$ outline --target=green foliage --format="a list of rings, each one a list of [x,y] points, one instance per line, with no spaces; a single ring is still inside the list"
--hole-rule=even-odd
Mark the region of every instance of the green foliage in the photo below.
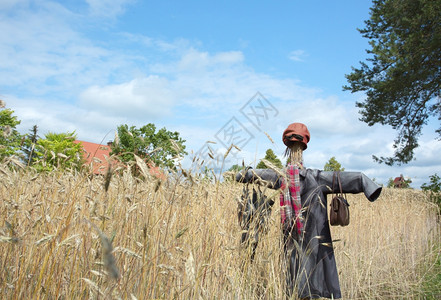
[[[394,178],[389,178],[387,185],[388,188],[394,188]]]
[[[118,138],[112,145],[112,155],[117,155],[124,162],[134,161],[134,154],[148,161],[152,162],[157,166],[175,169],[175,163],[174,159],[186,154],[185,149],[184,140],[180,137],[178,132],[167,131],[165,127],[156,131],[156,126],[152,122],[138,129],[134,125],[129,128],[126,124],[118,126],[117,130]]]
[[[283,168],[282,162],[277,157],[273,151],[272,149],[268,149],[264,158],[264,159],[270,162],[279,168]],[[261,161],[257,164],[256,168],[259,169],[264,169],[269,167],[262,161]]]
[[[207,168],[209,167],[205,166],[203,172],[202,171],[199,175],[199,180],[200,178],[201,182],[207,183],[211,183],[215,181],[216,179],[216,177],[212,168]],[[229,180],[229,176],[225,173],[228,173],[228,171],[224,173],[224,178],[227,181],[232,181],[230,180]]]
[[[76,137],[75,132],[59,133],[54,133],[50,132],[46,134],[44,139],[38,139],[35,149],[35,155],[32,163],[34,168],[39,171],[52,171],[55,169],[63,170],[64,169],[80,169],[84,163],[83,156],[83,149],[81,143],[74,143]]]
[[[13,116],[14,111],[10,109],[5,109],[3,100],[0,103],[0,108],[2,108],[0,111],[0,160],[13,155],[17,155],[20,148],[22,137],[16,129],[16,126],[22,122],[15,117],[17,116]]]
[[[441,105],[439,100],[441,91],[441,0],[374,0],[369,20],[365,21],[366,28],[359,30],[363,37],[368,38],[371,49],[366,52],[371,55],[366,62],[361,62],[361,68],[353,68],[352,73],[346,75],[349,85],[342,88],[354,92],[365,92],[367,97],[364,101],[356,103],[362,116],[361,120],[371,126],[377,123],[390,126],[397,131],[397,137],[394,142],[395,153],[393,157],[373,157],[377,162],[389,165],[407,163],[414,158],[414,150],[418,145],[418,138],[430,115],[436,115],[441,121]],[[441,135],[441,128],[436,131]]]
[[[438,205],[439,209],[439,213],[441,216],[441,178],[435,173],[435,174],[430,176],[430,184],[428,184],[424,183],[421,187],[422,190],[426,192],[430,200],[434,203]]]
[[[404,180],[401,185],[401,188],[410,188],[410,183],[412,183],[412,181],[409,177],[408,179],[404,179]]]
[[[428,184],[424,183],[421,187],[421,189],[425,191],[429,191],[437,193],[441,192],[441,179],[435,172],[435,174],[430,176],[430,184]]]
[[[243,169],[244,168],[245,168],[244,166],[236,164],[232,165],[228,170],[229,171],[237,172]]]
[[[245,166],[236,164],[233,164],[225,173],[224,171],[223,177],[226,182],[233,182],[235,179],[236,174],[245,168]]]
[[[441,299],[441,246],[440,244],[436,245],[435,243],[432,247],[431,255],[432,253],[434,264],[426,262],[422,265],[423,273],[423,278],[421,286],[421,294],[419,299],[432,300],[436,300]]]
[[[341,164],[337,161],[335,157],[331,157],[328,162],[324,165],[324,171],[344,171],[345,169],[346,168],[342,168]]]

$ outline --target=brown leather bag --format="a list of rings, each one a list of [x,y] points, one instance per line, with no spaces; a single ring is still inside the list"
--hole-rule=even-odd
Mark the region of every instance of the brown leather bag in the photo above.
[[[340,178],[340,172],[334,172],[333,179],[332,190],[334,191],[335,178],[337,177],[338,184],[341,192],[335,194],[331,200],[330,215],[330,224],[333,226],[348,226],[350,218],[349,215],[349,204],[343,195],[341,183]]]

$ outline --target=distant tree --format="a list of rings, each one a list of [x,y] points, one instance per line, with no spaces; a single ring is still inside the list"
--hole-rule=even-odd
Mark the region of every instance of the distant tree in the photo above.
[[[234,181],[236,174],[245,168],[243,165],[234,164],[225,172],[223,173],[223,177],[226,182],[230,182]]]
[[[411,178],[407,177],[407,179],[405,179],[402,185],[402,188],[411,188],[410,183],[411,185],[412,181]]]
[[[371,126],[377,123],[392,126],[398,133],[394,143],[395,152],[393,157],[373,157],[375,161],[389,165],[407,163],[414,158],[414,150],[418,145],[418,138],[421,134],[421,130],[431,115],[437,116],[441,121],[441,104],[440,100],[441,82],[441,0],[374,0],[369,20],[365,21],[366,28],[359,30],[363,37],[368,38],[371,49],[366,51],[373,56],[367,59],[367,63],[361,62],[361,68],[353,68],[353,72],[346,75],[349,85],[342,88],[354,92],[365,92],[367,96],[365,100],[355,104],[360,108],[361,120]],[[441,135],[441,128],[435,131]]]
[[[117,127],[117,134],[118,140],[113,141],[111,148],[112,150],[111,155],[117,155],[124,162],[135,161],[134,154],[147,161],[148,162],[152,162],[157,166],[175,169],[175,159],[188,153],[185,150],[184,140],[180,137],[179,132],[172,132],[163,128],[156,131],[156,126],[152,122],[138,129],[134,126],[129,127],[125,124]]]
[[[29,133],[24,136],[24,140],[22,144],[22,150],[24,155],[23,160],[25,164],[29,166],[33,164],[34,163],[37,156],[35,150],[36,150],[37,142],[39,138],[38,133],[38,129],[37,125],[34,125],[29,131],[31,132]]]
[[[229,171],[237,172],[243,169],[245,167],[237,164],[235,164],[231,166],[228,170]]]
[[[84,163],[83,154],[83,149],[81,143],[74,143],[76,137],[75,132],[59,133],[54,133],[50,132],[46,134],[44,139],[39,139],[35,148],[35,159],[33,167],[40,171],[51,171],[58,168],[59,170],[72,168],[73,169],[80,169]]]
[[[341,166],[341,165],[336,159],[335,157],[331,157],[328,162],[324,165],[324,171],[343,171],[346,169]]]
[[[429,198],[429,200],[438,205],[438,214],[441,215],[441,178],[435,173],[435,174],[430,176],[430,184],[424,183],[421,187],[422,190],[426,192]]]
[[[0,160],[13,155],[18,155],[20,148],[22,137],[16,129],[16,127],[22,122],[15,117],[17,116],[13,116],[14,111],[10,109],[6,109],[5,106],[6,106],[4,101],[0,99]]]
[[[389,178],[388,180],[387,187],[390,188],[394,188],[394,178]]]
[[[268,149],[264,158],[266,160],[270,162],[279,168],[283,168],[282,162],[277,157],[273,151],[272,149]],[[261,161],[257,164],[256,168],[261,169],[268,168],[268,166],[262,161]]]
[[[441,178],[435,172],[435,174],[430,176],[430,184],[424,183],[421,187],[422,190],[427,191],[431,191],[436,193],[440,193],[441,191]]]

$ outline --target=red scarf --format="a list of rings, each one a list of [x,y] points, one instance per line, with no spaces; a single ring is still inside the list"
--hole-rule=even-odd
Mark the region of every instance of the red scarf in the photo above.
[[[297,165],[289,164],[286,169],[286,179],[288,182],[288,187],[283,179],[281,187],[282,191],[280,195],[281,217],[282,223],[288,222],[289,224],[293,224],[296,228],[298,234],[301,235],[303,228],[303,221],[301,213],[302,208],[300,194],[300,187],[299,166]]]

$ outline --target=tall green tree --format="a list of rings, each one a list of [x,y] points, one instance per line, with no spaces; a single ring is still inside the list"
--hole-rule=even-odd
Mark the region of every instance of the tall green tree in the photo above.
[[[10,109],[5,108],[6,104],[3,100],[0,100],[0,160],[6,157],[13,155],[17,155],[20,149],[22,137],[16,128],[21,122],[17,117],[13,115],[14,111]]]
[[[80,169],[84,163],[83,154],[83,149],[81,143],[76,143],[74,142],[76,138],[75,132],[58,133],[48,132],[43,139],[39,139],[35,148],[35,155],[33,165],[34,168],[40,171],[51,171],[55,169],[63,170],[64,169]]]
[[[140,128],[133,126],[129,127],[125,124],[117,127],[117,135],[118,139],[113,142],[111,155],[118,155],[123,162],[135,161],[134,154],[148,161],[152,162],[157,166],[165,167],[173,169],[175,168],[175,162],[174,158],[187,154],[185,151],[185,140],[183,140],[178,132],[169,131],[164,128],[157,130],[155,125],[150,123]]]
[[[331,157],[328,162],[324,165],[324,171],[343,171],[346,169],[341,166],[341,165],[336,159],[335,157]]]
[[[267,149],[264,159],[270,162],[279,168],[283,168],[282,162],[277,157],[273,151],[272,149]],[[257,164],[256,168],[261,169],[268,168],[268,166],[262,161],[261,161]]]
[[[363,102],[357,102],[356,106],[360,108],[361,120],[371,126],[377,123],[390,126],[397,131],[397,136],[394,142],[395,153],[392,157],[374,157],[375,161],[389,165],[407,163],[413,159],[422,127],[426,124],[430,116],[437,116],[441,121],[441,106],[440,102],[441,78],[441,0],[374,0],[370,13],[370,19],[365,21],[366,28],[359,30],[363,37],[369,39],[370,49],[366,51],[369,55],[365,62],[361,62],[361,67],[352,69],[352,73],[346,75],[349,85],[342,88],[354,92],[365,92],[367,97]],[[435,131],[441,136],[441,128]]]
[[[30,132],[24,136],[24,140],[22,144],[23,158],[24,163],[29,166],[33,164],[35,161],[37,156],[36,154],[36,150],[37,142],[39,138],[38,133],[38,127],[39,126],[35,125],[29,130]]]

